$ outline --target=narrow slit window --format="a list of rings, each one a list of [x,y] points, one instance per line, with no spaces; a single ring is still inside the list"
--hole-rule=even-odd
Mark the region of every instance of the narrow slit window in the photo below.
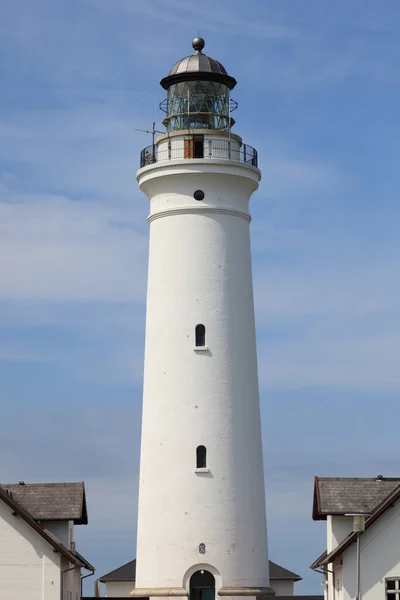
[[[205,327],[203,324],[199,324],[196,326],[195,333],[195,346],[198,347],[205,346]]]
[[[207,464],[206,457],[206,447],[202,445],[197,447],[196,452],[196,468],[206,468]]]

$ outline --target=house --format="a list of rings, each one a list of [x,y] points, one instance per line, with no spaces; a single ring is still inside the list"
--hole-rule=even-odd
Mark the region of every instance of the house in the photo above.
[[[270,560],[269,559],[270,585],[274,590],[276,596],[294,596],[294,583],[302,580],[302,577],[284,568]]]
[[[112,598],[125,597],[129,598],[130,591],[135,587],[136,571],[136,559],[123,565],[99,578],[97,581],[106,585],[106,597],[114,597]],[[99,586],[97,586],[97,594],[100,596]]]
[[[81,570],[85,569],[92,575],[96,569],[75,550],[74,526],[88,523],[84,483],[60,483],[26,484],[22,481],[18,484],[0,484],[0,600],[79,600],[81,596]]]
[[[106,586],[106,597],[119,598],[129,598],[130,591],[135,587],[136,567],[136,559],[129,562],[99,578],[96,583],[104,583]],[[294,583],[302,579],[300,576],[286,569],[269,560],[271,587],[273,587],[277,596],[285,596],[283,597],[293,596],[294,592]],[[98,598],[100,595],[99,584],[95,591]]]
[[[327,525],[327,550],[311,564],[311,568],[323,574],[325,583],[325,600],[399,600],[400,596],[400,478],[388,478],[378,476],[374,478],[332,478],[316,477],[314,487],[313,520],[325,520]]]

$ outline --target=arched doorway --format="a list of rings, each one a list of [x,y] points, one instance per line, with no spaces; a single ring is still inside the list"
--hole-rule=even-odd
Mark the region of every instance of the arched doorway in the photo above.
[[[209,571],[205,570],[199,570],[192,575],[190,579],[190,600],[215,600],[215,578]]]

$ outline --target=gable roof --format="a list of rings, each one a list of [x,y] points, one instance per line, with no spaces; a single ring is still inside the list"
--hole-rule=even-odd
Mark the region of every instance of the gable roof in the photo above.
[[[135,559],[108,573],[101,577],[99,581],[103,583],[114,581],[135,581],[136,573],[136,559]],[[271,561],[269,561],[270,577],[271,580],[283,579],[295,581],[300,581],[302,578],[298,575],[290,571]]]
[[[299,581],[302,580],[302,577],[284,568],[270,560],[269,561],[269,572],[271,580],[283,579],[295,581]]]
[[[309,568],[315,569],[319,567],[325,566],[331,563],[343,553],[352,543],[356,542],[358,535],[361,535],[365,532],[352,532],[332,551],[330,553],[324,552]],[[400,485],[398,485],[392,492],[388,494],[386,498],[376,506],[372,513],[365,521],[365,531],[367,531],[372,524],[376,521],[390,508],[400,499]]]
[[[105,583],[111,581],[135,581],[136,575],[136,559],[135,559],[110,572],[103,576],[99,580],[100,582]]]
[[[2,487],[9,490],[15,500],[25,507],[25,508],[35,520],[73,520],[75,524],[87,524],[88,522],[84,482],[74,483],[40,483],[26,484],[22,482],[21,484],[1,484]]]
[[[0,500],[4,501],[13,511],[13,514],[20,517],[45,540],[52,546],[54,550],[64,556],[68,561],[76,566],[85,568],[89,570],[95,571],[94,567],[80,555],[69,550],[49,531],[36,521],[34,517],[14,498],[12,493],[0,486]]]
[[[400,483],[400,478],[386,478],[379,476],[374,478],[319,477],[315,477],[314,484],[313,515],[313,520],[326,520],[327,515],[342,515],[355,513],[368,515],[372,513],[377,505],[381,503]]]

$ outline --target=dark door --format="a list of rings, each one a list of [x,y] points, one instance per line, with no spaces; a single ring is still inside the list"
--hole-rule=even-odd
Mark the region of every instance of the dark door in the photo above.
[[[204,158],[204,136],[202,135],[194,135],[193,138],[193,158]]]
[[[215,580],[213,575],[209,571],[201,570],[193,574],[190,580],[190,600],[215,600]]]

